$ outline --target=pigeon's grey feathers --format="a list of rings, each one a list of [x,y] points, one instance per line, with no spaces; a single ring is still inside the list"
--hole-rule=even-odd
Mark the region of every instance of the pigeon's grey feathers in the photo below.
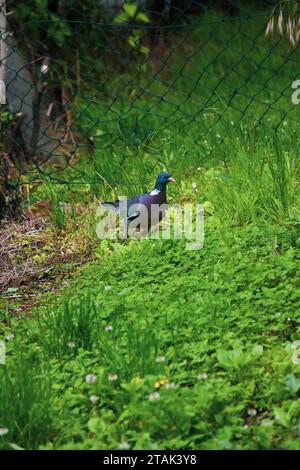
[[[142,212],[147,211],[148,223],[150,227],[152,220],[161,220],[164,216],[167,205],[166,189],[167,183],[176,181],[167,173],[163,172],[158,176],[155,187],[151,192],[135,196],[131,198],[127,199],[127,214],[122,214],[122,207],[119,205],[124,201],[104,202],[101,205],[120,213],[121,217],[126,218],[127,223],[132,221],[141,215]],[[155,219],[155,211],[160,211]],[[143,211],[141,206],[143,206]]]

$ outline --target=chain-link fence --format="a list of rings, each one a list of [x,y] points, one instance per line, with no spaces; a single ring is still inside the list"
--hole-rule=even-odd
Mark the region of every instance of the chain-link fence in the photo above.
[[[253,133],[283,130],[286,125],[297,134],[297,120],[299,116],[296,95],[299,61],[298,38],[291,42],[289,24],[291,11],[290,2],[256,1],[216,1],[168,0],[164,1],[82,0],[74,3],[67,0],[17,2],[0,0],[1,56],[1,84],[5,83],[6,99],[1,106],[1,120],[2,182],[12,181],[12,173],[22,175],[23,181],[34,182],[44,176],[55,182],[94,183],[95,158],[101,160],[105,152],[111,152],[113,165],[121,167],[126,159],[139,152],[163,151],[162,144],[169,139],[171,129],[176,136],[181,135],[197,145],[201,154],[209,158],[233,125],[249,127]],[[177,158],[185,159],[184,151],[180,148]],[[273,31],[273,35],[265,36],[267,27]],[[82,157],[88,163],[84,166],[80,164]]]

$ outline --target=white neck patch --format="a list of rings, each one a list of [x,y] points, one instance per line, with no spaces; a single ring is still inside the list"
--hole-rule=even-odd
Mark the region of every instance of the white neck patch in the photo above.
[[[151,196],[156,195],[158,195],[161,191],[155,188],[155,189],[152,190],[150,194]]]

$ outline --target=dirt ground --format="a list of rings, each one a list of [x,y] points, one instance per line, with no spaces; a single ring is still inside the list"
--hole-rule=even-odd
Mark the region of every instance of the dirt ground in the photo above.
[[[76,251],[76,242],[70,249],[70,244],[65,243],[65,234],[58,234],[47,216],[33,213],[20,216],[19,221],[14,221],[5,219],[0,221],[0,295],[4,303],[11,304],[14,314],[31,308],[37,303],[40,296],[44,293],[59,290],[76,268],[86,262],[92,259],[91,250],[88,242],[84,251]]]

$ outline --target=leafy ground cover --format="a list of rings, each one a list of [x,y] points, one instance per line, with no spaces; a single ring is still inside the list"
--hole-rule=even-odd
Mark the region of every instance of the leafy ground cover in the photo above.
[[[145,240],[116,248],[109,254],[109,247],[103,246],[101,259],[84,267],[73,279],[63,296],[56,301],[52,298],[27,321],[6,319],[5,336],[14,335],[7,343],[8,355],[6,368],[1,367],[1,414],[3,426],[10,428],[9,433],[2,437],[2,446],[7,447],[12,443],[25,447],[60,448],[216,448],[220,449],[279,448],[299,448],[298,425],[300,414],[298,395],[300,365],[293,362],[294,341],[299,339],[299,249],[291,244],[291,230],[283,230],[278,234],[276,250],[274,254],[274,233],[266,227],[246,226],[231,233],[220,233],[212,218],[207,224],[205,247],[199,251],[186,251],[182,242]]]
[[[109,141],[114,124],[100,123],[95,132],[95,151],[93,157],[85,156],[65,176],[88,175],[94,179],[93,184],[60,187],[44,184],[31,194],[30,205],[32,210],[46,199],[50,205],[49,221],[52,249],[81,256],[87,246],[93,261],[78,269],[58,294],[44,294],[35,308],[11,316],[11,307],[2,301],[0,333],[6,344],[6,365],[0,365],[0,448],[83,449],[135,448],[140,449],[299,449],[300,391],[300,366],[297,356],[297,342],[300,338],[300,296],[299,263],[300,253],[298,141],[295,137],[297,109],[293,109],[289,120],[290,96],[287,88],[298,72],[298,62],[293,59],[270,87],[265,84],[280,70],[287,53],[296,59],[297,51],[285,42],[272,43],[274,54],[270,54],[270,45],[261,32],[264,24],[258,20],[248,25],[247,35],[237,17],[234,30],[228,23],[213,37],[205,27],[191,34],[191,45],[200,40],[206,45],[206,55],[170,88],[161,81],[153,84],[152,95],[138,98],[141,121],[130,121],[131,101],[139,90],[126,89],[128,102],[117,101],[111,112],[129,112],[127,126],[119,124],[117,140]],[[205,206],[205,242],[202,250],[192,251],[185,250],[185,240],[152,240],[117,242],[97,241],[95,209],[98,199],[114,197],[115,193],[130,195],[150,187],[160,167],[166,167],[179,182],[170,192],[170,202],[198,202]],[[210,91],[216,88],[218,74],[225,72],[217,95],[226,97],[226,86],[237,87],[239,74],[250,78],[245,94],[238,94],[238,106],[226,104]],[[52,260],[48,237],[39,247],[26,239],[25,247],[37,256],[36,263]],[[79,122],[83,128],[108,111],[105,106],[91,103]],[[204,75],[188,101],[176,109],[176,102],[187,89],[191,76],[199,77],[200,66]],[[148,143],[127,143],[133,126],[142,133],[151,127]],[[212,96],[205,110],[186,127],[181,127],[182,109],[190,116]],[[163,89],[170,94],[150,120],[148,108],[157,105],[155,96],[162,96]],[[257,118],[284,88],[284,93],[257,126]],[[213,60],[221,44],[230,41],[235,49],[224,48],[222,61]],[[240,116],[254,90],[261,95],[250,102],[252,110]],[[175,124],[157,131],[168,115]],[[119,77],[115,87],[121,86],[129,77]],[[174,59],[172,67],[181,65]]]

